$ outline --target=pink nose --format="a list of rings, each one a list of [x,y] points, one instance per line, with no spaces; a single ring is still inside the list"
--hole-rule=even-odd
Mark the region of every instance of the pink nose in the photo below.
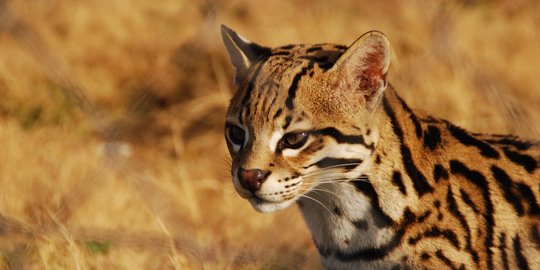
[[[242,187],[254,193],[259,190],[260,190],[261,186],[266,180],[268,176],[269,174],[270,176],[270,171],[265,171],[257,169],[247,170],[240,168],[238,174],[238,178],[240,183]]]

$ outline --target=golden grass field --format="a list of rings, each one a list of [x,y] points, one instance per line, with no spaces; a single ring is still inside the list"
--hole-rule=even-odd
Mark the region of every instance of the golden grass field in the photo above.
[[[228,170],[228,156],[222,134],[226,105],[232,94],[232,70],[221,41],[219,26],[223,22],[249,39],[268,46],[325,42],[349,44],[367,30],[377,29],[386,33],[394,47],[389,80],[411,106],[450,120],[475,132],[514,133],[530,138],[540,138],[540,2],[536,0],[480,0],[440,1],[422,0],[356,1],[297,0],[293,1],[199,0],[127,1],[0,0],[0,269],[319,269],[318,256],[298,210],[294,207],[275,214],[258,214],[233,189]]]

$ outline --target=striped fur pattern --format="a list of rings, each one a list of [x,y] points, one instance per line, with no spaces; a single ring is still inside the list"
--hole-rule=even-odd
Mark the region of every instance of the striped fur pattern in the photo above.
[[[263,212],[277,211],[296,203],[304,216],[320,255],[321,262],[326,269],[540,269],[540,145],[514,137],[471,133],[446,121],[411,110],[387,81],[386,75],[389,63],[389,44],[385,36],[378,32],[368,32],[349,47],[331,44],[295,45],[267,48],[246,40],[224,26],[222,30],[224,41],[236,70],[235,84],[238,90],[231,101],[227,116],[225,135],[232,158],[232,176],[235,189],[257,210]]]

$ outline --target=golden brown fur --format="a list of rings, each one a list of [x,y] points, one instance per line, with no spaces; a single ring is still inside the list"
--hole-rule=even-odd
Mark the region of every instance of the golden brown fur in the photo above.
[[[338,45],[293,45],[270,49],[251,43],[224,27],[224,39],[237,71],[236,83],[239,90],[232,100],[228,111],[226,135],[233,160],[233,181],[238,192],[262,212],[277,211],[297,201],[311,231],[325,267],[345,269],[392,269],[403,268],[426,269],[540,269],[540,210],[537,199],[540,195],[540,152],[537,144],[509,136],[472,134],[446,121],[412,111],[386,80],[389,61],[389,45],[385,36],[377,32],[367,33],[348,48]],[[259,178],[243,177],[242,171],[266,173]]]

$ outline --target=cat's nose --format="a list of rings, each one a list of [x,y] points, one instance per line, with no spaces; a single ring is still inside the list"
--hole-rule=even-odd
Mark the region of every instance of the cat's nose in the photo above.
[[[254,193],[260,189],[262,185],[270,174],[270,171],[266,171],[257,169],[244,170],[243,168],[240,168],[238,174],[238,178],[240,183],[242,187]]]

